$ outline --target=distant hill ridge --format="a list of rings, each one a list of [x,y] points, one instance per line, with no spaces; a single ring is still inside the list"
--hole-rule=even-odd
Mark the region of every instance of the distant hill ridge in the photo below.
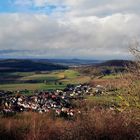
[[[127,66],[131,64],[134,64],[134,62],[130,60],[109,60],[104,62],[103,62],[99,64],[96,65],[99,66],[112,66],[119,67],[123,67]]]
[[[37,60],[31,59],[1,59],[0,62],[0,72],[22,72],[39,71],[43,71],[60,70],[66,69],[69,67],[67,66],[76,65],[89,65],[98,67],[102,66],[106,66],[123,67],[127,66],[131,64],[134,64],[134,62],[129,60],[110,60],[106,61],[90,60],[81,60],[77,59],[67,60],[64,59],[60,60],[54,59],[50,60],[44,59],[35,59]]]
[[[44,62],[42,63],[48,62],[62,65],[69,66],[73,66],[88,65],[94,65],[98,63],[99,63],[103,62],[99,60],[93,60],[79,59],[33,59],[33,61],[38,62]]]
[[[31,60],[19,59],[6,59],[4,60],[0,60],[0,72],[16,72],[14,71],[23,72],[38,71],[45,71],[58,70],[67,69],[67,67],[62,65],[55,64],[48,62],[49,63],[45,62],[46,63],[40,62],[35,62]]]

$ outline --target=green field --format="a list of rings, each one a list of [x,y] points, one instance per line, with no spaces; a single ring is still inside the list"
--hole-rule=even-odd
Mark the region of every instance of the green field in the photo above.
[[[8,83],[2,84],[0,84],[0,90],[10,90],[14,91],[19,90],[26,90],[24,89],[31,90],[47,90],[60,89],[64,89],[66,86],[66,84],[76,84],[88,82],[91,80],[90,77],[81,75],[80,73],[74,70],[70,69],[68,70],[55,71],[49,72],[41,72],[37,73],[33,72],[21,72],[9,73],[7,74],[11,76],[20,77],[16,79],[16,82],[14,81],[7,84]],[[6,78],[5,79],[6,81]]]
[[[26,90],[24,89],[33,90],[48,90],[59,89],[63,89],[67,86],[65,85],[47,85],[43,83],[35,83],[33,84],[29,83],[26,83],[22,84],[8,84],[0,85],[0,90],[8,90],[12,91],[19,90]]]
[[[87,100],[94,102],[96,104],[108,104],[117,103],[117,104],[121,102],[121,99],[118,97],[114,95],[110,95],[106,94],[108,95],[96,96],[87,96]]]
[[[120,74],[109,74],[111,75],[106,75],[101,78],[105,79],[114,79],[121,78],[122,75]]]
[[[20,81],[29,80],[47,80],[48,82],[50,81],[54,81],[64,79],[73,79],[78,77],[79,75],[80,74],[76,71],[72,70],[67,70],[63,71],[59,71],[47,73],[42,73],[38,74],[34,73],[18,73],[18,75],[23,75],[23,77],[19,79],[19,81],[22,80]]]

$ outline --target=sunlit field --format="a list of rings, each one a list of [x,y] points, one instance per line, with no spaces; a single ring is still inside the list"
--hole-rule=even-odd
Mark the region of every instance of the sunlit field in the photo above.
[[[15,81],[13,80],[9,81],[9,84],[0,84],[0,90],[13,90],[11,91],[18,90],[26,90],[24,89],[31,90],[47,90],[64,89],[66,86],[66,84],[74,84],[85,83],[90,81],[90,77],[88,76],[83,76],[78,72],[74,70],[64,70],[66,71],[62,71],[46,72],[39,73],[31,72],[25,72],[7,73],[11,76],[20,76]],[[5,79],[6,81],[6,78]]]

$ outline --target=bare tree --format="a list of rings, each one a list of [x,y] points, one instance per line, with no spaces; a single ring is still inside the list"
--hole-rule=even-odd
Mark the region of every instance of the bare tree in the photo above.
[[[129,65],[128,69],[136,80],[136,78],[139,79],[140,79],[140,42],[136,40],[135,40],[131,43],[130,47],[130,51],[133,56],[134,60],[134,63]]]
[[[132,63],[127,67],[129,74],[129,80],[131,80],[131,85],[129,85],[128,89],[130,96],[131,94],[133,98],[131,98],[131,104],[133,101],[133,105],[134,103],[139,109],[140,107],[140,42],[138,40],[135,40],[131,43],[130,47],[130,51],[133,56],[134,60],[133,63]]]
[[[122,100],[122,104],[121,107],[122,111],[128,108],[126,107],[129,107],[129,109],[132,107],[140,108],[140,42],[139,42],[136,40],[135,40],[131,43],[130,48],[130,53],[131,53],[133,57],[133,61],[130,64],[126,66],[127,72],[126,70],[126,74],[122,74],[122,82],[127,83],[126,85],[128,86],[122,88],[124,89],[122,91],[118,93],[118,97]]]

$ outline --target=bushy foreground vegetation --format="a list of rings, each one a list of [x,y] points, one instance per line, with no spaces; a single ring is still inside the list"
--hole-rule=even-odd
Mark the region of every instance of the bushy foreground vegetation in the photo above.
[[[78,115],[72,120],[69,120],[61,118],[56,118],[52,111],[49,115],[43,114],[29,113],[19,114],[15,116],[9,118],[3,117],[1,117],[0,126],[0,139],[5,140],[20,140],[18,139],[25,140],[139,140],[140,136],[139,121],[137,117],[138,110],[134,110],[131,112],[128,110],[124,112],[117,113],[113,111],[109,110],[104,110],[97,108],[96,108],[88,112],[85,111]]]

